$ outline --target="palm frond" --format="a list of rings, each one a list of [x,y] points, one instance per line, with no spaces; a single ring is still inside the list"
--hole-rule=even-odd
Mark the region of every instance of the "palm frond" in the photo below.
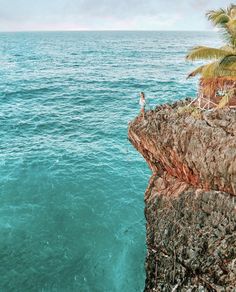
[[[234,4],[230,4],[227,9],[228,16],[229,14],[231,18],[235,18],[236,16],[236,5]]]
[[[214,26],[224,26],[230,19],[226,10],[222,9],[218,9],[220,10],[211,10],[206,13],[208,20],[212,22]]]
[[[203,78],[204,77],[207,78],[224,77],[226,76],[231,77],[235,77],[236,75],[236,69],[235,67],[223,66],[219,63],[222,61],[215,61],[217,62],[213,62],[205,66],[204,67],[201,74]]]
[[[199,74],[203,77],[206,78],[212,78],[228,76],[232,77],[236,77],[236,64],[235,60],[232,55],[230,59],[224,58],[219,61],[212,62],[209,64],[204,65],[199,67],[190,73],[187,78],[188,78],[194,77]]]
[[[230,45],[227,45],[223,46],[219,49],[227,51],[232,54],[236,54],[236,49],[235,49]]]
[[[187,77],[187,79],[192,78],[190,77],[195,77],[197,75],[202,73],[204,68],[206,65],[202,65],[204,66],[201,66],[196,69],[190,73],[189,74]]]
[[[236,47],[236,30],[235,32],[236,26],[236,22],[235,24],[236,18],[236,5],[232,4],[226,9],[212,10],[207,12],[206,16],[208,17],[208,20],[212,22],[214,26],[220,28],[225,40],[229,43],[235,47]]]
[[[196,47],[192,49],[186,57],[187,60],[192,60],[209,59],[218,59],[226,56],[230,54],[229,50],[211,48],[203,46],[199,47]]]
[[[194,77],[199,74],[203,75],[201,76],[207,78],[216,77],[218,72],[219,65],[219,61],[215,61],[215,62],[201,66],[196,69],[188,75],[188,78],[193,77]]]
[[[187,78],[201,74],[203,78],[228,77],[236,77],[236,4],[231,4],[225,9],[211,10],[206,13],[208,20],[212,22],[214,26],[218,27],[223,35],[226,42],[225,46],[219,49],[215,48],[211,48],[204,46],[199,46],[194,48],[190,51],[186,57],[186,59],[191,61],[205,59],[211,60],[215,60],[215,61],[205,65],[199,67],[189,74]]]
[[[236,33],[235,35],[233,31],[228,24],[226,24],[225,28],[220,28],[220,33],[224,41],[235,50],[236,48]]]
[[[219,62],[217,61],[215,62],[213,62],[209,64],[205,65],[202,71],[202,77],[206,78],[215,77],[217,76],[217,72],[216,72],[219,65]]]
[[[220,65],[225,66],[236,65],[236,55],[229,55],[225,57],[220,61]]]
[[[222,59],[219,63],[219,65],[223,70],[236,71],[236,55],[229,55]]]
[[[236,19],[232,19],[226,23],[225,27],[225,31],[226,35],[225,35],[229,40],[231,44],[235,47],[236,35]]]

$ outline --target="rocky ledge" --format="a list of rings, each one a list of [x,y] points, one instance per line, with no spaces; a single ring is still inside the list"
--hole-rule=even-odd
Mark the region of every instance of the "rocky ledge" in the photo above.
[[[146,280],[145,291],[236,291],[236,111],[228,109],[200,112],[191,111],[187,106],[188,102],[184,101],[169,105],[163,105],[146,113],[145,120],[140,116],[130,123],[128,133],[129,139],[134,146],[144,157],[153,173],[145,194],[145,212],[147,223],[147,237]]]

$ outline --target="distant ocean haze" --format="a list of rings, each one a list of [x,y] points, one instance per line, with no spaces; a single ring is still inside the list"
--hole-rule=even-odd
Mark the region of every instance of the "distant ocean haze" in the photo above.
[[[0,291],[7,291],[129,291],[143,291],[145,276],[144,264],[146,251],[145,240],[144,193],[150,175],[150,171],[140,155],[132,148],[127,139],[127,126],[129,121],[139,113],[138,97],[140,90],[145,92],[151,108],[158,104],[165,103],[196,95],[197,80],[186,80],[187,73],[197,64],[187,63],[184,58],[188,50],[195,45],[219,45],[220,41],[215,33],[205,32],[62,32],[40,33],[0,33],[0,133],[1,137],[0,168]]]

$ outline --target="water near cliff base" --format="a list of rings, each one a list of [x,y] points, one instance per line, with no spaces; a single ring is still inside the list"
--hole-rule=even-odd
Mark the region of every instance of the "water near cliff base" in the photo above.
[[[150,106],[160,103],[169,102],[195,94],[196,81],[186,81],[186,74],[195,66],[184,61],[184,57],[188,49],[198,44],[215,45],[219,42],[213,32],[70,32],[66,33],[0,33],[0,137],[0,291],[70,291],[109,291],[143,291],[145,277],[144,262],[146,250],[145,243],[145,225],[143,197],[150,173],[144,161],[127,141],[127,124],[138,112],[138,93],[143,90],[149,99]]]

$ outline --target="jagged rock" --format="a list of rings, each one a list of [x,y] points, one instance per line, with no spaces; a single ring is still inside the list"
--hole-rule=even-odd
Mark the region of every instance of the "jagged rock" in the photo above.
[[[129,139],[134,146],[144,157],[153,173],[145,194],[147,229],[147,237],[146,282],[145,291],[236,291],[236,111],[228,109],[202,112],[198,119],[188,112],[179,110],[188,103],[182,101],[173,105],[164,105],[146,113],[145,120],[139,115],[129,126]]]

